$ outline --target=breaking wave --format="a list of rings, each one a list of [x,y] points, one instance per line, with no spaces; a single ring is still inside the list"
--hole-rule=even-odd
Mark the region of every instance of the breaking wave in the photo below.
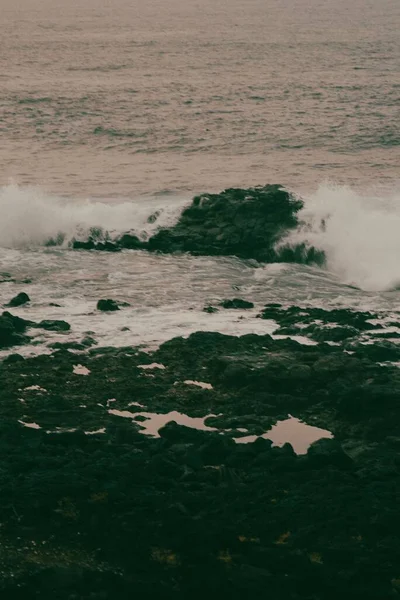
[[[188,201],[174,196],[151,198],[140,198],[136,201],[104,202],[88,200],[84,201],[75,201],[49,195],[35,188],[20,187],[16,185],[10,185],[0,188],[0,247],[15,248],[67,243],[73,238],[85,239],[96,230],[98,235],[109,233],[111,236],[131,231],[145,239],[159,226],[172,226],[179,216],[182,206]]]
[[[337,275],[341,281],[369,291],[400,289],[400,192],[389,195],[363,195],[347,187],[331,185],[322,185],[317,192],[305,199],[304,208],[297,214],[301,225],[282,240],[279,245],[304,245],[313,247],[324,252],[326,257],[326,268]],[[8,185],[0,189],[0,247],[17,248],[54,244],[66,244],[74,238],[85,239],[94,232],[100,237],[109,235],[113,237],[132,231],[142,239],[147,239],[157,228],[173,226],[178,219],[182,209],[188,202],[188,198],[178,198],[171,194],[128,201],[80,201],[51,196],[37,189]]]
[[[284,242],[293,245],[304,243],[324,251],[326,256],[326,267],[337,275],[341,281],[369,291],[391,290],[399,288],[400,282],[400,191],[385,196],[363,195],[347,187],[331,185],[322,185],[316,193],[306,198],[304,207],[299,213],[300,227],[285,238]]]

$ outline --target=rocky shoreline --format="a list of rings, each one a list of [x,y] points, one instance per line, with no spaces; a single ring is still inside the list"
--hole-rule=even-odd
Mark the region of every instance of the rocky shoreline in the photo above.
[[[2,599],[123,600],[133,598],[242,598],[255,594],[278,600],[335,600],[342,595],[357,600],[390,600],[400,595],[400,524],[397,501],[400,484],[400,373],[399,318],[381,313],[268,303],[258,312],[259,323],[273,334],[231,336],[213,332],[199,332],[169,340],[154,351],[144,347],[98,347],[93,331],[77,342],[69,323],[63,320],[31,321],[9,311],[29,307],[30,297],[23,291],[6,304],[0,319],[0,347],[9,353],[0,364],[0,441],[3,459],[0,471],[0,591]],[[284,235],[299,224],[297,215],[303,204],[276,185],[196,197],[173,228],[159,230],[146,242],[129,233],[114,241],[98,236],[74,243],[75,249],[113,251],[138,248],[152,251],[235,256],[262,262],[288,261],[322,264],[325,256],[313,248],[284,246]],[[17,348],[36,343],[31,333],[36,329],[62,333],[62,341],[47,343],[50,353],[24,359]],[[205,319],[220,311],[231,311],[232,317],[255,308],[252,300],[233,297],[203,307]],[[128,304],[105,297],[93,305],[105,320]],[[3,281],[13,281],[7,272]]]
[[[394,598],[400,590],[398,564],[400,526],[397,514],[397,491],[400,487],[400,451],[398,398],[400,393],[400,372],[393,362],[399,361],[400,347],[385,340],[364,346],[345,335],[335,335],[336,342],[302,345],[293,340],[254,335],[238,337],[198,332],[186,338],[175,338],[151,353],[139,348],[95,348],[78,351],[67,343],[49,355],[26,359],[14,353],[0,364],[0,437],[4,459],[0,474],[1,516],[0,590],[3,598],[131,598],[133,591],[144,597],[199,597],[226,594],[234,598],[267,590],[271,599],[336,598],[340,594],[362,599]],[[280,327],[311,326],[316,318],[328,329],[334,321],[341,330],[379,328],[372,314],[347,311],[317,311],[268,305],[259,317],[276,319]],[[284,421],[291,415],[312,426],[328,430],[334,437],[314,442],[305,454],[296,454],[290,443],[276,448],[266,436],[276,423]],[[3,314],[19,330],[22,321]],[[151,436],[146,426],[155,422]],[[176,424],[183,415],[186,426]]]
[[[298,213],[303,207],[303,202],[276,183],[263,186],[245,189],[228,189],[219,194],[205,194],[195,197],[190,205],[184,209],[176,225],[169,228],[161,228],[147,240],[130,233],[111,239],[100,230],[94,230],[87,240],[72,240],[73,249],[117,252],[125,249],[167,253],[186,252],[196,255],[217,256],[235,256],[245,259],[253,259],[263,263],[284,262],[323,265],[326,257],[323,252],[305,244],[289,245],[284,243],[285,236],[299,225]],[[157,212],[149,217],[149,223],[156,223],[160,213]]]

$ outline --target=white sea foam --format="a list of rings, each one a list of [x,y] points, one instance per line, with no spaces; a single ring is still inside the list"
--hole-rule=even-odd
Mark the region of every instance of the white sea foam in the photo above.
[[[388,290],[396,288],[400,283],[400,192],[385,196],[369,195],[362,195],[349,188],[332,185],[322,185],[316,193],[306,199],[304,208],[299,215],[304,224],[284,241],[294,243],[306,242],[326,253],[328,269],[334,272],[342,281],[370,291]]]
[[[22,187],[13,184],[0,188],[0,211],[2,215],[0,225],[0,247],[17,248],[43,245],[51,239],[64,238],[67,243],[73,236],[87,238],[87,232],[92,228],[98,228],[113,235],[130,231],[145,237],[160,226],[172,225],[178,217],[187,199],[175,197],[140,198],[133,200],[117,202],[113,201],[103,202],[90,200],[80,201],[51,196],[36,188]],[[153,223],[149,223],[148,218],[152,215],[158,215]]]

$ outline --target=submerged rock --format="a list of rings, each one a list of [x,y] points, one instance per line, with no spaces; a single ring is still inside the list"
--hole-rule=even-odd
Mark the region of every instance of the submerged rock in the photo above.
[[[25,292],[21,292],[16,296],[10,300],[10,302],[6,305],[9,307],[18,307],[30,302],[30,297]]]
[[[97,305],[97,309],[101,311],[107,312],[116,311],[120,310],[120,309],[117,302],[111,299],[102,299],[98,301]]]

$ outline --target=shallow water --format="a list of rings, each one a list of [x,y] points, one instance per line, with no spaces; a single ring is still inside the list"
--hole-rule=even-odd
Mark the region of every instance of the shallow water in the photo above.
[[[23,353],[40,353],[50,341],[79,341],[87,334],[92,335],[100,345],[128,346],[142,344],[154,348],[162,342],[179,335],[186,336],[198,330],[219,331],[233,335],[250,333],[271,334],[278,326],[275,322],[256,318],[265,303],[274,302],[330,308],[343,307],[377,311],[386,315],[394,314],[398,307],[399,292],[368,293],[341,284],[334,275],[319,269],[297,265],[277,265],[255,266],[235,258],[155,255],[142,251],[125,251],[118,254],[39,249],[35,251],[19,250],[0,250],[0,271],[9,269],[16,279],[32,278],[32,283],[1,283],[0,288],[0,303],[4,305],[19,291],[27,291],[31,299],[30,304],[12,309],[12,313],[37,322],[43,319],[64,319],[71,324],[71,331],[66,333],[30,330],[39,346],[27,346]],[[203,308],[210,304],[217,305],[223,298],[240,297],[255,302],[254,310],[228,310],[221,308],[214,314],[204,313]],[[96,309],[97,302],[102,297],[130,303],[114,313],[103,313]]]

